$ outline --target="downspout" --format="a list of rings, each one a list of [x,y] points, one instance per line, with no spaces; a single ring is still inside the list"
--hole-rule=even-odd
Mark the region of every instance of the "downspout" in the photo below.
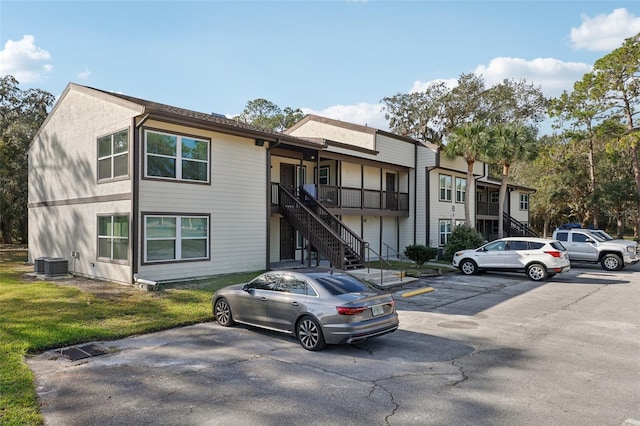
[[[473,193],[475,202],[474,211],[474,221],[476,229],[477,230],[478,229],[477,210],[477,187],[477,183],[479,179],[486,178],[488,175],[488,167],[486,163],[484,163],[483,171],[483,175],[478,177],[474,178],[474,189],[475,193],[474,195]],[[484,223],[483,225],[483,230],[484,228]],[[484,235],[484,230],[483,233]]]
[[[418,161],[418,143],[414,141],[414,191],[413,196],[414,200],[413,217],[413,245],[415,245],[417,241],[417,183]]]
[[[270,258],[270,231],[272,199],[271,194],[272,189],[271,180],[271,149],[277,147],[281,142],[279,138],[273,143],[269,140],[266,152],[266,216],[266,256],[265,261],[266,269],[269,270],[271,265]]]
[[[133,141],[133,165],[132,169],[133,191],[131,199],[131,209],[132,213],[131,222],[131,230],[130,235],[134,238],[131,238],[131,275],[130,282],[135,284],[139,270],[139,260],[140,226],[139,212],[140,210],[139,204],[140,146],[141,137],[140,132],[142,131],[141,126],[151,117],[148,113],[142,117],[139,123],[136,124],[136,118],[132,117]]]

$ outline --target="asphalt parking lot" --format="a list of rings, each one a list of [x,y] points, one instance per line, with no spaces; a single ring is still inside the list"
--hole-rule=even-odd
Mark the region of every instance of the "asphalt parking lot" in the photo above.
[[[640,264],[615,273],[608,273],[596,266],[579,267],[543,283],[528,281],[523,274],[486,274],[471,277],[450,273],[394,290],[401,323],[399,331],[353,346],[331,346],[321,352],[305,352],[293,337],[242,326],[223,328],[212,322],[114,341],[92,343],[108,353],[75,362],[61,355],[60,350],[46,352],[27,360],[35,375],[46,425],[121,425],[128,424],[181,425],[326,425],[333,424],[370,425],[479,424],[534,425],[539,424],[640,425]],[[405,298],[405,292],[429,285],[435,291]]]

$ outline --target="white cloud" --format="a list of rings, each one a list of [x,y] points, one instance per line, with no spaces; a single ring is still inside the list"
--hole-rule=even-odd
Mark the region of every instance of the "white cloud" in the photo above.
[[[90,70],[88,68],[84,68],[86,69],[77,74],[77,77],[81,80],[88,80],[91,74]]]
[[[306,108],[300,108],[306,114],[312,114],[356,124],[364,125],[378,129],[388,131],[388,123],[385,119],[381,104],[359,103],[355,105],[335,105],[319,111]]]
[[[620,47],[625,39],[634,35],[640,33],[640,17],[634,15],[624,8],[618,8],[608,15],[602,14],[596,16],[592,18],[582,14],[582,23],[580,27],[571,29],[570,37],[574,48],[579,49],[584,49],[596,51],[610,51]]]
[[[49,52],[40,48],[35,45],[35,37],[32,35],[24,35],[22,39],[18,41],[8,40],[5,45],[3,50],[0,51],[0,76],[12,75],[21,83],[25,83],[34,82],[40,80],[49,72],[53,69],[52,65],[45,62],[52,58]]]
[[[527,60],[519,58],[498,57],[491,60],[488,65],[479,65],[474,72],[484,77],[485,83],[489,87],[499,83],[506,79],[524,79],[535,86],[539,86],[547,97],[555,97],[559,95],[565,90],[570,91],[576,81],[581,80],[584,74],[592,71],[592,66],[584,63],[574,62],[565,62],[552,58],[538,58],[531,60]]]
[[[427,87],[433,84],[441,83],[441,82],[445,83],[447,87],[451,89],[458,86],[457,79],[453,78],[451,79],[440,79],[432,80],[427,82],[423,82],[419,80],[415,81],[413,85],[409,91],[409,93],[415,93],[425,91]]]

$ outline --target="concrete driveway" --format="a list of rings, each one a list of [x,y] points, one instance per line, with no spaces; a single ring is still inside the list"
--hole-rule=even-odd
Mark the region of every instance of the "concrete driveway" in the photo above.
[[[442,277],[424,279],[395,293],[402,326],[397,332],[353,346],[332,346],[318,353],[304,351],[292,337],[243,326],[223,328],[212,322],[110,342],[94,342],[94,347],[110,353],[73,362],[52,350],[27,360],[35,375],[46,425],[300,425],[349,424],[353,425],[474,424],[534,425],[561,424],[600,425],[640,425],[640,264],[616,273],[608,273],[595,266],[576,268],[543,284],[531,282],[521,274],[485,274],[469,278],[453,272]],[[420,286],[431,286],[436,290],[409,298],[402,294]]]

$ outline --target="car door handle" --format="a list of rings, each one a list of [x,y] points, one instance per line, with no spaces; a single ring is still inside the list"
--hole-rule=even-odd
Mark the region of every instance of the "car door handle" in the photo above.
[[[263,302],[266,302],[267,300],[267,298],[265,297],[261,297],[261,299],[259,299]]]
[[[291,304],[293,306],[297,306],[295,307],[299,306],[299,303],[297,301],[293,301]]]

